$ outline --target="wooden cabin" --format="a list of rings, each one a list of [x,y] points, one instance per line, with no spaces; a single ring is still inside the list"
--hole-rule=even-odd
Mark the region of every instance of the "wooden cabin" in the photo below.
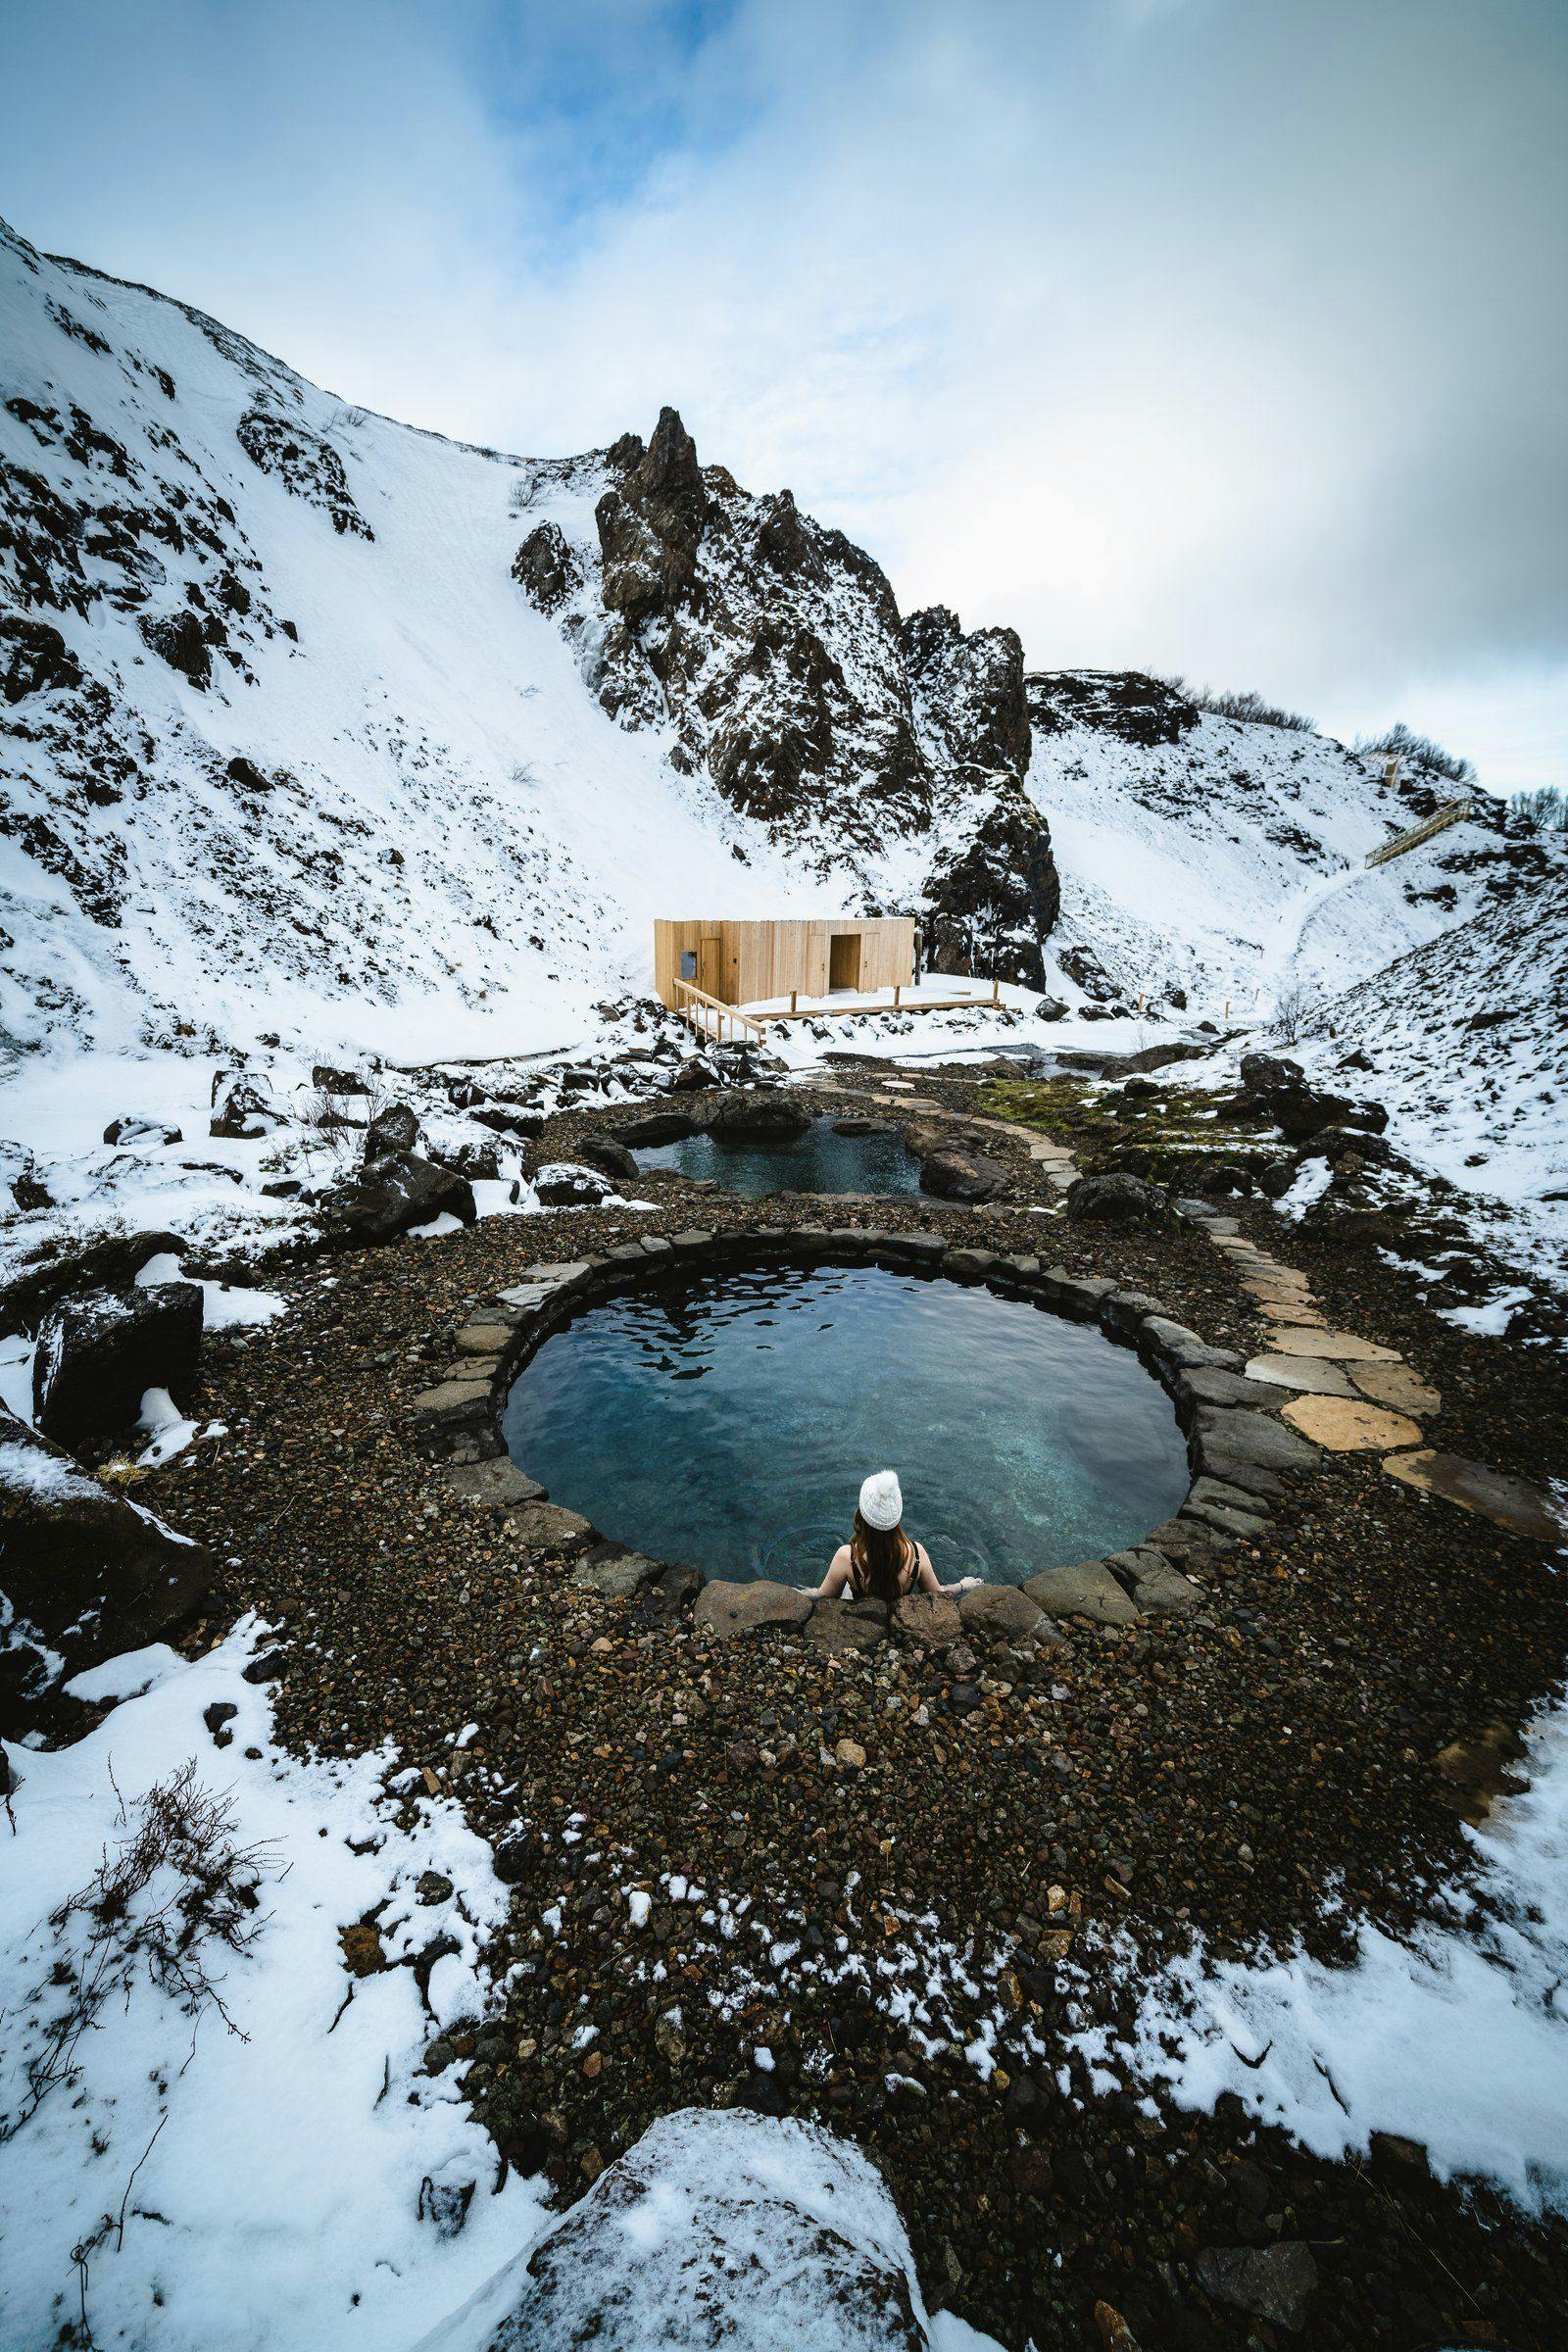
[[[805,919],[657,919],[655,923],[655,986],[658,997],[672,1009],[680,1008],[679,982],[723,1004],[740,1005],[792,997],[820,998],[836,993],[860,994],[911,985],[915,976],[916,924],[912,917],[845,917]]]

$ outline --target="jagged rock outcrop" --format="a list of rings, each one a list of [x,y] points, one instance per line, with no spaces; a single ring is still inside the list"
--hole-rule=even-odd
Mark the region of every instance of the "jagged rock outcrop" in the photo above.
[[[337,532],[373,540],[374,533],[354,501],[341,456],[330,444],[296,421],[261,407],[248,413],[237,424],[236,435],[249,458],[265,472],[278,479],[289,494],[322,510]]]
[[[946,607],[901,618],[887,576],[866,553],[800,512],[789,490],[755,498],[719,466],[704,466],[678,414],[666,407],[649,443],[627,434],[602,457],[606,485],[593,510],[595,540],[572,544],[554,516],[538,523],[520,545],[512,572],[530,601],[574,637],[600,702],[624,725],[671,728],[676,765],[708,774],[736,810],[815,853],[823,870],[851,878],[847,903],[883,912],[894,905],[877,861],[909,835],[927,844],[929,863],[918,893],[931,967],[1045,984],[1042,945],[1055,920],[1059,893],[1047,826],[1021,787],[1032,746],[1021,644],[1008,628],[965,633]]]

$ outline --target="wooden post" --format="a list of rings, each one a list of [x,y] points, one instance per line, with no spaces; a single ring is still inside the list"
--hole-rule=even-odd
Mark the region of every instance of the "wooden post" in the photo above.
[[[901,986],[897,984],[894,986],[893,998],[894,1009],[900,1008],[901,999]]]
[[[994,976],[992,994],[992,1002],[996,1004],[1000,1000],[1000,979]]]
[[[790,993],[790,1010],[793,1015],[798,1009],[798,991],[793,989]]]

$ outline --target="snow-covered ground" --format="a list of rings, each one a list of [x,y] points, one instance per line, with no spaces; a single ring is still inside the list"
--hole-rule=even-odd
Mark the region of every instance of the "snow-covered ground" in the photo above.
[[[1540,1715],[1526,1740],[1529,1788],[1500,1802],[1485,1829],[1469,1832],[1478,1862],[1474,1884],[1451,1889],[1408,1943],[1362,1925],[1352,1965],[1329,1966],[1297,1949],[1251,1962],[1217,1961],[1200,1949],[1148,1986],[1130,2041],[1094,2032],[1080,2038],[1087,2055],[1135,2085],[1158,2084],[1181,2105],[1209,2110],[1224,2091],[1324,2158],[1364,2154],[1375,2132],[1421,2144],[1437,2176],[1493,2183],[1529,2209],[1568,2212],[1568,1710],[1560,1705]]]
[[[509,2175],[457,2090],[456,2072],[424,2073],[422,2053],[436,2033],[482,2021],[497,2003],[479,1949],[509,1907],[486,1845],[389,1752],[343,1763],[302,1762],[274,1740],[269,1692],[244,1679],[266,1634],[251,1620],[193,1664],[160,1643],[78,1676],[76,1695],[117,1704],[94,1734],[58,1752],[7,1745],[13,1787],[0,1832],[0,2251],[6,2352],[47,2352],[73,2327],[107,2352],[317,2352],[321,2345],[470,2352],[527,2288],[526,2258],[542,2247],[557,2332],[618,2309],[622,2329],[598,2340],[643,2345],[648,2311],[662,2312],[657,2339],[679,2351],[701,2273],[710,2314],[724,2279],[762,2262],[773,2287],[764,2317],[748,2316],[748,2342],[868,2348],[881,2341],[867,2288],[903,2299],[935,2352],[995,2352],[954,2315],[926,2316],[906,2232],[880,2177],[858,2152],[812,2127],[736,2112],[666,2117],[584,2204],[554,2220],[541,2182]],[[643,2187],[636,2228],[597,2217],[627,2167]],[[384,1965],[350,1975],[342,1936],[369,1920]]]
[[[0,2253],[7,2346],[39,2352],[85,2312],[94,2342],[174,2352],[315,2352],[321,2344],[406,2346],[456,2307],[539,2226],[540,2188],[513,2177],[497,2194],[495,2146],[468,2117],[449,2076],[423,2076],[419,2060],[439,2018],[482,2017],[493,1996],[475,1963],[482,1935],[504,1917],[509,1897],[455,1803],[418,1796],[405,1828],[385,1788],[395,1760],[371,1754],[345,1765],[297,1760],[273,1740],[268,1692],[243,1679],[263,1633],[248,1623],[194,1664],[160,1645],[91,1671],[76,1687],[87,1697],[131,1692],[90,1737],[53,1753],[7,1746],[14,1786],[0,1845],[0,1980],[6,1990],[0,2052]],[[247,1949],[200,1936],[184,1956],[212,1979],[212,1997],[156,1970],[148,1923],[184,1893],[192,1875],[162,1861],[111,1936],[88,1904],[54,1924],[138,1828],[149,1789],[169,1789],[191,1758],[198,1785],[225,1807],[235,1879],[255,1885]],[[377,1908],[385,1970],[348,1976],[338,1934]],[[440,1935],[459,1948],[434,1966],[425,1997],[411,1961]],[[219,1749],[204,1718],[211,1707],[231,1706],[231,1743]],[[464,2228],[448,2235],[441,2222],[471,2189]],[[431,1901],[417,1883],[429,1871],[452,1890]],[[67,2020],[90,2010],[78,2037]]]

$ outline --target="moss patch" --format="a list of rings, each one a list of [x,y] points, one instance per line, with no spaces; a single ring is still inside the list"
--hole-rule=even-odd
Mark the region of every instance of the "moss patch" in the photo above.
[[[979,1092],[978,1103],[987,1115],[1015,1123],[1070,1147],[1088,1171],[1121,1168],[1176,1184],[1184,1183],[1197,1163],[1224,1159],[1255,1169],[1280,1154],[1281,1146],[1261,1141],[1255,1132],[1240,1129],[1215,1114],[1213,1095],[1172,1087],[1133,1097],[1084,1079],[1059,1075],[1046,1080],[989,1080]]]

